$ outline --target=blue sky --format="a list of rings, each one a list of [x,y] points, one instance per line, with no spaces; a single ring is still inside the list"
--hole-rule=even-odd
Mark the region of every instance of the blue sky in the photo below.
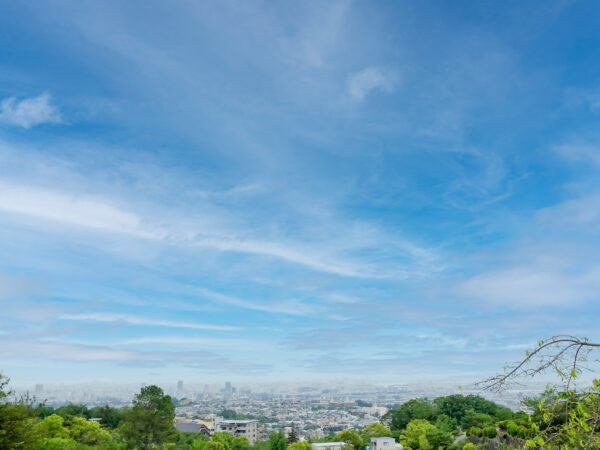
[[[2,370],[16,381],[89,380],[321,380],[341,377],[399,382],[426,378],[473,380],[493,374],[542,337],[566,332],[596,338],[600,279],[600,39],[597,23],[600,5],[594,1],[502,2],[79,2],[2,2],[0,18],[0,352]]]

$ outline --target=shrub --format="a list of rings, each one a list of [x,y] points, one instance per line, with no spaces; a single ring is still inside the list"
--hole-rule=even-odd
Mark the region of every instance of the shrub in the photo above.
[[[519,429],[520,427],[515,422],[511,420],[512,421],[508,421],[506,431],[507,429],[508,434],[514,437],[519,437]]]
[[[481,428],[477,427],[471,427],[466,431],[467,436],[471,436],[472,435],[480,437],[483,435],[483,431]]]
[[[497,431],[495,426],[487,426],[482,430],[483,432],[483,436],[490,438],[495,438],[497,434]]]

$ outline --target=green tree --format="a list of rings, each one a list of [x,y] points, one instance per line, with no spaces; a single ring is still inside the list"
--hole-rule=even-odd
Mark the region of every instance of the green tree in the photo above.
[[[441,430],[448,433],[452,433],[456,432],[458,425],[457,420],[445,414],[442,414],[437,417],[435,424],[436,427]]]
[[[423,419],[429,421],[434,419],[438,413],[438,406],[426,399],[413,399],[403,404],[398,408],[388,411],[383,418],[390,426],[393,431],[403,430],[407,427],[408,423],[415,419]]]
[[[80,449],[81,445],[72,439],[68,438],[49,438],[33,447],[37,450],[73,450]]]
[[[234,438],[230,433],[224,432],[218,432],[214,433],[211,440],[214,442],[216,442],[220,443],[224,446],[225,450],[231,450]]]
[[[129,444],[140,446],[147,449],[152,445],[159,445],[168,442],[174,442],[177,435],[177,431],[173,425],[174,413],[175,408],[173,404],[170,396],[164,394],[162,389],[154,385],[142,388],[139,394],[136,395],[131,409],[126,415],[119,428],[120,432]]]
[[[199,432],[178,432],[176,444],[178,449],[183,449],[187,450],[192,447],[193,442],[198,439],[202,441],[207,442],[207,437],[203,433]]]
[[[428,442],[432,449],[447,448],[453,442],[453,438],[451,433],[441,430],[434,426],[435,427],[427,429],[425,435]]]
[[[35,409],[35,412],[37,416],[41,419],[43,419],[55,413],[55,409],[42,403],[43,404],[39,404]]]
[[[64,419],[66,425],[70,425],[74,417],[88,417],[88,408],[84,405],[77,405],[72,403],[67,405],[62,406],[56,409],[54,413],[60,416]]]
[[[217,413],[218,416],[221,417],[226,420],[245,420],[249,418],[248,416],[240,413],[238,413],[234,410],[228,409],[224,409]]]
[[[501,407],[490,401],[475,395],[470,395],[466,396],[457,394],[438,398],[434,400],[439,414],[444,414],[457,420],[457,422],[461,423],[468,410],[472,410],[474,414],[485,414],[489,416],[501,417],[500,421],[512,418],[512,412],[506,408]]]
[[[480,437],[483,436],[483,431],[481,428],[474,426],[473,426],[466,430],[467,437],[468,436],[476,436]]]
[[[69,430],[64,425],[64,419],[60,416],[56,414],[52,414],[41,421],[29,421],[25,423],[32,428],[27,440],[22,447],[29,449],[42,449],[47,450],[65,448],[67,449],[76,448],[78,444],[75,440],[71,439]]]
[[[44,438],[64,438],[69,437],[69,430],[63,426],[65,420],[60,416],[56,414],[52,415],[47,417],[42,421],[34,425],[33,430],[35,435]]]
[[[206,442],[202,448],[204,449],[202,450],[226,450],[224,445],[220,442],[216,441],[209,441],[207,442]]]
[[[363,445],[370,445],[371,438],[376,437],[392,437],[392,433],[390,429],[380,423],[376,422],[369,425],[363,429],[361,433],[361,437],[363,441]]]
[[[201,438],[198,438],[194,439],[190,446],[191,450],[203,450],[207,446],[210,441]],[[186,448],[188,447],[182,446],[182,448]]]
[[[467,410],[461,421],[462,428],[465,429],[472,427],[476,427],[483,428],[494,424],[493,417],[487,414],[475,412],[473,408]]]
[[[400,438],[400,443],[405,447],[407,447],[413,450],[430,450],[434,447],[429,442],[427,435],[428,431],[435,430],[437,428],[428,421],[424,419],[415,419],[408,423],[406,429]]]
[[[553,396],[541,399],[532,422],[529,426],[508,424],[507,431],[511,434],[516,434],[527,439],[526,448],[541,447],[551,449],[575,448],[596,449],[600,448],[600,380],[594,380],[591,388],[579,392],[571,390],[557,393]]]
[[[297,441],[288,445],[287,450],[311,450],[311,448],[312,448],[310,443],[306,441]]]
[[[483,436],[490,438],[495,438],[497,434],[497,430],[495,426],[494,425],[490,425],[483,428]]]
[[[351,430],[346,430],[339,433],[335,436],[335,440],[340,442],[344,442],[348,444],[349,448],[354,450],[358,450],[362,449],[364,445],[362,437],[355,431]]]
[[[234,450],[248,450],[252,447],[251,446],[248,439],[244,436],[239,436],[232,439],[231,444],[231,449]]]
[[[75,417],[69,429],[69,431],[71,438],[80,443],[90,446],[95,446],[105,448],[109,447],[114,443],[111,434],[107,431],[101,428],[100,423],[93,421],[89,421],[80,417]]]
[[[291,429],[290,433],[287,439],[288,443],[293,443],[298,441],[298,434],[296,430],[295,429],[294,423],[292,421]]]
[[[11,449],[16,448],[24,443],[29,437],[30,430],[28,426],[29,420],[37,415],[31,406],[31,402],[29,398],[21,398],[13,403],[10,402],[10,398],[13,393],[8,387],[9,379],[0,373],[0,449]]]
[[[97,418],[101,419],[101,424],[105,427],[111,429],[116,429],[124,418],[128,411],[128,408],[115,408],[107,405],[105,406],[99,406],[89,409],[86,416],[88,418]]]
[[[278,432],[272,432],[269,437],[269,446],[270,450],[286,450],[287,446],[287,441],[282,430]]]
[[[270,450],[270,442],[267,440],[260,440],[256,442],[252,448],[254,450]]]

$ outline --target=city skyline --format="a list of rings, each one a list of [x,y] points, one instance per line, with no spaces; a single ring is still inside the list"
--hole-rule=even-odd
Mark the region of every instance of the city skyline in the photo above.
[[[285,3],[251,2],[52,2],[3,3],[0,22],[0,372],[25,385],[96,380],[137,383],[145,380],[217,382],[370,380],[374,383],[407,383],[425,379],[470,383],[497,373],[544,337],[565,333],[596,338],[599,301],[600,101],[598,3],[551,1],[532,11],[515,2],[474,2],[364,3],[349,1]]]

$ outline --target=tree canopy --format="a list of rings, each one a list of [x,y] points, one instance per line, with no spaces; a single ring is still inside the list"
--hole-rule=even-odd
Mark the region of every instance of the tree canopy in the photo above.
[[[151,445],[159,445],[166,442],[173,441],[177,433],[173,423],[175,415],[175,407],[170,396],[164,394],[163,390],[155,385],[142,388],[139,394],[136,395],[131,409],[127,414],[119,427],[119,431],[129,443],[149,449]]]

